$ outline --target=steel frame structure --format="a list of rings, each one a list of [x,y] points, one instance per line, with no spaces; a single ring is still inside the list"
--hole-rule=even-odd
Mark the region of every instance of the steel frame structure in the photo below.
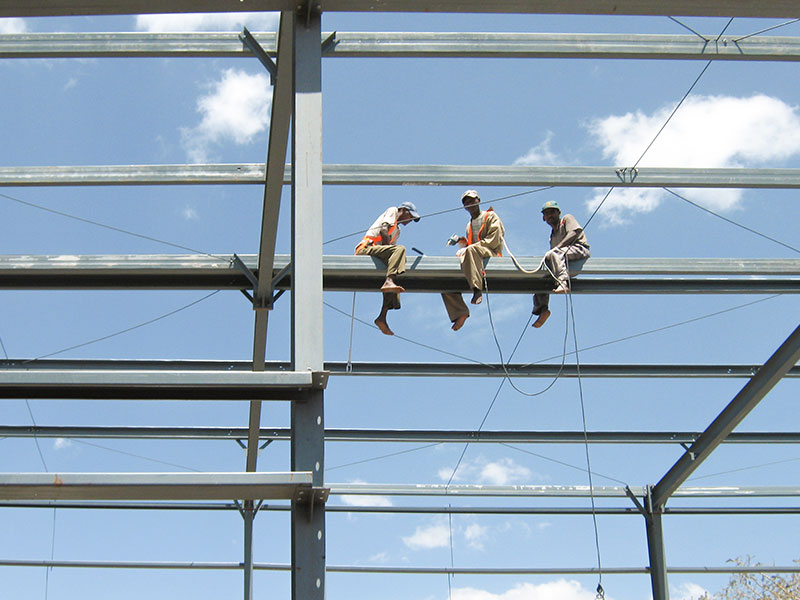
[[[245,471],[238,474],[56,474],[0,475],[0,505],[114,508],[239,509],[244,519],[244,563],[106,563],[98,561],[0,561],[0,565],[90,567],[243,569],[245,599],[252,599],[254,569],[290,570],[293,598],[324,599],[325,572],[551,574],[597,573],[597,569],[495,569],[371,568],[325,565],[325,511],[467,512],[480,510],[464,507],[325,507],[328,494],[369,494],[528,497],[587,497],[586,487],[516,486],[512,488],[324,484],[324,440],[520,443],[575,443],[579,432],[458,432],[324,429],[324,391],[328,373],[345,376],[343,364],[324,363],[321,338],[323,290],[372,289],[379,275],[370,258],[322,256],[322,185],[449,185],[800,188],[800,171],[792,169],[614,169],[603,167],[540,167],[416,165],[322,165],[321,58],[326,57],[392,56],[425,57],[550,57],[800,61],[800,45],[795,38],[701,39],[695,36],[464,34],[326,34],[321,31],[321,11],[467,12],[800,17],[798,3],[784,0],[759,5],[745,0],[590,1],[569,0],[555,4],[541,0],[325,0],[297,4],[286,0],[160,0],[0,0],[0,17],[282,10],[278,34],[207,34],[177,35],[69,34],[0,36],[0,58],[136,56],[259,56],[275,83],[267,164],[263,165],[141,165],[53,167],[0,167],[0,186],[243,184],[265,185],[259,255],[225,260],[200,257],[80,257],[71,265],[53,257],[0,257],[0,287],[19,289],[250,289],[255,313],[253,361],[226,371],[211,363],[39,361],[8,361],[0,371],[0,398],[215,398],[251,400],[248,428],[179,428],[1,427],[0,435],[192,439],[248,439]],[[685,488],[680,485],[720,443],[799,443],[800,433],[735,433],[731,431],[782,377],[799,375],[800,326],[763,366],[613,365],[581,366],[581,376],[632,377],[747,377],[749,382],[704,432],[588,432],[590,443],[682,443],[687,452],[655,486],[594,488],[596,496],[631,500],[634,506],[598,509],[613,514],[640,514],[644,517],[650,568],[604,569],[610,573],[650,573],[654,600],[668,600],[667,573],[742,572],[748,568],[668,567],[664,555],[663,515],[724,513],[726,508],[666,507],[673,497],[799,497],[798,488]],[[577,269],[576,293],[797,293],[800,289],[800,261],[609,260],[591,259]],[[264,498],[283,498],[291,503],[261,508],[291,511],[291,565],[257,564],[252,557],[253,521]],[[506,376],[552,376],[551,365],[404,365],[356,364],[351,375]],[[268,318],[275,288],[292,289],[291,362],[281,365],[264,360]],[[428,257],[414,264],[409,291],[461,290],[455,261]],[[256,473],[258,440],[288,440],[292,446],[290,472],[280,474]],[[292,257],[275,256],[275,234],[282,186],[292,185]],[[507,259],[491,260],[494,292],[536,291],[536,278],[521,278]],[[260,422],[261,400],[291,401],[291,428],[263,429]],[[133,500],[213,500],[242,499],[242,504],[174,504]],[[797,507],[727,508],[754,514],[797,513]],[[564,507],[537,510],[576,515],[587,510]],[[534,511],[538,509],[501,507],[484,512]],[[292,159],[285,164],[292,120]],[[756,568],[760,571],[791,572],[793,567]]]

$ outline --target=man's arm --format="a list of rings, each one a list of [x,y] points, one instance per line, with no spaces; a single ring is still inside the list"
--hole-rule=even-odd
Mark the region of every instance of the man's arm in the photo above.
[[[583,230],[575,218],[571,215],[567,215],[564,217],[565,225],[567,231],[565,237],[554,247],[559,248],[566,248],[572,245],[580,236]]]
[[[381,245],[391,245],[391,240],[388,231],[391,226],[389,223],[383,222],[381,226],[379,233],[381,240]]]
[[[504,228],[500,219],[494,212],[490,212],[487,216],[487,220],[485,226],[483,238],[476,243],[480,244],[486,247],[491,251],[496,252],[501,250],[503,245]]]

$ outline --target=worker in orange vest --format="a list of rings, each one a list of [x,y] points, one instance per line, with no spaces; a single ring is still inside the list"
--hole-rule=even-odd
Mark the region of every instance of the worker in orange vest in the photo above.
[[[480,198],[476,190],[466,190],[462,196],[462,204],[470,215],[470,220],[467,225],[465,237],[459,237],[456,243],[461,247],[456,253],[460,260],[461,269],[473,293],[471,303],[476,305],[482,303],[483,275],[484,259],[494,256],[501,256],[505,231],[502,221],[491,207],[486,211],[480,210]],[[442,297],[454,331],[458,331],[471,314],[460,293],[443,293]]]
[[[396,282],[396,278],[405,272],[406,258],[406,247],[395,244],[400,234],[400,225],[406,225],[412,221],[418,222],[420,217],[414,204],[410,202],[403,202],[397,207],[390,207],[379,216],[365,234],[362,240],[355,249],[355,255],[368,255],[379,259],[387,265],[387,276],[381,287],[383,298],[382,308],[374,323],[384,335],[395,335],[388,325],[387,318],[388,310],[401,308],[399,294],[406,290]]]

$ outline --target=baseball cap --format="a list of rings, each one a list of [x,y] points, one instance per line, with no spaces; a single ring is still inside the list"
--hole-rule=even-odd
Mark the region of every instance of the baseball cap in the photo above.
[[[557,201],[551,201],[553,200],[545,202],[542,206],[541,211],[542,212],[543,212],[547,209],[555,209],[559,211],[560,213],[560,208]]]
[[[469,189],[471,190],[467,190],[463,193],[461,198],[462,202],[466,198],[474,198],[480,200],[480,198],[477,191],[475,190]]]
[[[415,222],[418,222],[420,219],[420,217],[415,206],[412,202],[407,201],[400,204],[399,208],[404,208],[408,210],[412,217]]]

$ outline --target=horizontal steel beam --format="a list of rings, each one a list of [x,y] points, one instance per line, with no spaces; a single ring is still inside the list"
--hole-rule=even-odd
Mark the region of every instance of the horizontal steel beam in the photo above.
[[[779,18],[800,16],[800,9],[793,0],[773,0],[769,2],[755,3],[749,0],[562,0],[555,4],[549,0],[417,0],[320,0],[316,3],[321,11],[366,12],[402,12],[564,14],[722,16]],[[158,13],[273,11],[296,11],[299,5],[293,0],[252,0],[248,2],[237,0],[162,0],[158,2],[151,0],[0,0],[0,17],[13,17]]]
[[[504,506],[499,507],[447,506],[376,506],[326,505],[326,513],[363,514],[427,514],[496,515],[628,515],[641,516],[639,510],[635,506],[613,507],[527,507]],[[227,502],[206,503],[196,502],[186,503],[155,501],[148,502],[52,501],[37,500],[17,501],[0,501],[0,508],[38,508],[124,510],[226,511],[241,509],[235,503]],[[727,507],[694,507],[668,508],[664,510],[664,515],[759,515],[800,514],[800,507]],[[287,512],[291,510],[291,505],[287,503],[281,504],[262,504],[258,511],[270,511]]]
[[[636,171],[607,166],[491,166],[329,164],[323,166],[323,185],[363,185],[522,186],[527,187],[554,186],[559,187],[726,188],[800,189],[800,169],[694,168],[640,168]],[[262,162],[244,164],[64,166],[46,166],[0,167],[0,187],[175,185],[265,184],[265,166]],[[288,164],[284,174],[284,184],[290,184],[290,169]]]
[[[269,372],[184,371],[80,370],[69,369],[55,370],[23,369],[0,369],[0,398],[79,399],[223,400],[286,400],[305,399],[310,391],[325,388],[328,373],[307,371]]]
[[[262,499],[297,499],[311,495],[312,477],[310,472],[261,473],[30,473],[0,474],[0,499],[7,500],[195,500],[229,499],[255,500]]]
[[[650,569],[646,567],[603,567],[601,571],[598,567],[506,568],[384,566],[367,566],[327,565],[325,569],[327,573],[399,574],[510,575],[579,575],[596,574],[611,575],[638,574],[642,575],[649,574]],[[230,562],[171,562],[55,560],[0,559],[0,566],[13,567],[80,568],[150,569],[163,570],[239,570],[243,568],[242,563]],[[729,566],[719,567],[667,567],[668,573],[685,574],[775,573],[800,573],[800,565],[788,566]],[[262,563],[253,563],[253,570],[284,571],[292,571],[292,566],[288,564]]]
[[[237,290],[252,289],[252,284],[241,270],[235,269],[227,259],[201,255],[128,255],[66,256],[0,255],[0,289],[226,289]],[[800,259],[610,258],[590,258],[570,265],[573,276],[582,275],[572,283],[574,293],[797,293],[800,289]],[[385,265],[369,256],[323,256],[323,286],[328,291],[377,291],[385,275]],[[422,256],[409,260],[402,282],[409,292],[466,291],[466,284],[456,257]],[[501,293],[527,293],[548,290],[544,271],[533,274],[523,273],[508,257],[495,257],[488,261],[486,271],[491,291]],[[289,264],[289,255],[275,255],[273,278]],[[537,269],[542,257],[519,257],[519,262],[527,270]],[[258,273],[255,254],[239,256],[247,267]],[[277,289],[290,289],[291,277],[287,274],[280,281]]]
[[[709,35],[706,40],[695,35],[541,33],[336,32],[324,32],[322,36],[323,41],[334,35],[334,42],[326,48],[323,57],[417,57],[540,58],[729,60],[800,61],[800,38],[786,36],[778,37],[756,36],[738,40],[735,35],[717,39],[717,34]],[[0,58],[86,58],[109,57],[231,57],[252,58],[252,54],[242,43],[237,33],[200,32],[154,33],[29,33],[0,35]],[[277,53],[275,32],[259,32],[252,34],[268,54],[274,57]]]
[[[440,377],[498,377],[527,378],[578,377],[576,364],[511,364],[503,365],[496,363],[400,363],[360,362],[348,363],[340,361],[329,361],[324,364],[326,374],[337,376],[413,376]],[[204,378],[213,377],[213,373],[248,373],[252,363],[248,361],[125,360],[71,359],[0,359],[0,378],[5,371],[14,373],[20,370],[26,372],[40,371],[51,372],[94,372],[93,378],[101,377],[100,373],[110,371],[122,373],[137,372],[137,376],[146,373],[176,373],[188,377],[188,373],[199,373]],[[580,376],[592,378],[750,378],[761,369],[761,365],[641,364],[597,364],[587,363],[580,366]],[[274,383],[279,387],[287,387],[280,381],[292,381],[285,374],[291,371],[289,363],[280,361],[265,361],[265,370],[275,376]],[[800,365],[789,369],[785,377],[800,378]],[[234,375],[223,375],[220,383],[224,381]],[[244,382],[250,376],[244,375]],[[263,380],[270,381],[266,375]]]
[[[613,498],[629,497],[624,486],[595,486],[591,492],[589,486],[527,485],[498,486],[480,485],[410,484],[330,483],[329,486],[331,495],[373,495],[396,496],[473,496],[492,497],[496,496],[519,497],[571,497],[582,498],[586,497]],[[800,497],[800,486],[747,487],[731,486],[722,487],[700,487],[680,488],[673,494],[672,498],[690,498],[703,497],[707,498],[762,497]],[[630,486],[630,491],[637,497],[644,497],[645,487]]]
[[[510,431],[434,430],[356,429],[326,429],[325,438],[327,442],[442,443],[501,443],[512,444],[535,443],[547,444],[560,443],[584,443],[584,431]],[[0,438],[31,438],[116,439],[221,440],[238,440],[247,438],[248,429],[243,427],[222,427],[74,426],[0,425]],[[590,443],[617,444],[666,444],[693,443],[702,432],[630,431],[589,431],[585,433]],[[734,432],[725,439],[724,443],[754,444],[800,443],[800,432]],[[290,430],[286,428],[260,428],[259,440],[286,441],[290,440]]]

